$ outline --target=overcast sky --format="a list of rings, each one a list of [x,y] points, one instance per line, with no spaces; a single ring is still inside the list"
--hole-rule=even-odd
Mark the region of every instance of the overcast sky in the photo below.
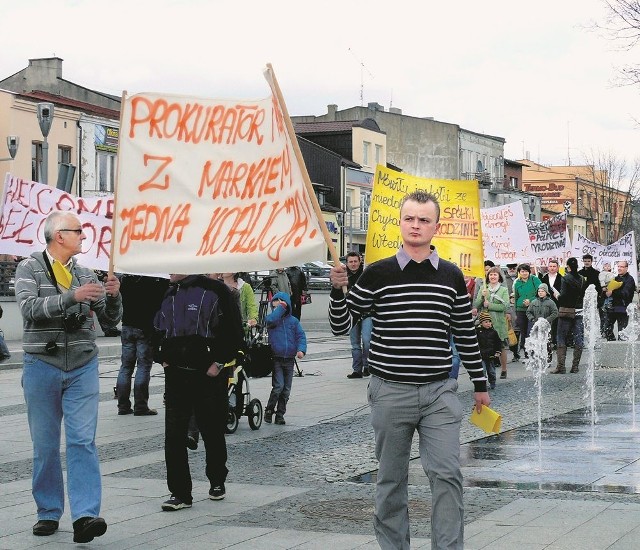
[[[0,31],[5,47],[0,59],[0,78],[25,68],[30,58],[57,56],[64,59],[63,78],[87,87],[117,95],[145,91],[170,92],[208,97],[252,99],[266,96],[270,92],[261,72],[271,62],[291,115],[324,114],[328,104],[335,103],[341,109],[359,105],[374,102],[402,109],[403,114],[457,124],[467,129],[506,138],[505,157],[519,160],[528,151],[532,160],[547,164],[580,164],[591,150],[611,152],[630,163],[640,155],[635,118],[640,119],[639,89],[614,87],[617,67],[638,58],[637,52],[622,52],[600,35],[586,30],[591,21],[604,19],[603,0],[494,0],[433,1],[325,0],[321,2],[246,0],[238,2],[207,0],[0,0]]]

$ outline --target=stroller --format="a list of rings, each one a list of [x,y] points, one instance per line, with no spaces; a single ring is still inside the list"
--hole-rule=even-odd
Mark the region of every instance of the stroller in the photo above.
[[[249,425],[252,430],[258,430],[262,424],[263,416],[263,407],[259,399],[251,397],[248,378],[246,374],[243,361],[238,361],[233,371],[233,376],[229,378],[228,388],[229,410],[227,419],[226,434],[233,434],[238,428],[240,417],[247,416]]]

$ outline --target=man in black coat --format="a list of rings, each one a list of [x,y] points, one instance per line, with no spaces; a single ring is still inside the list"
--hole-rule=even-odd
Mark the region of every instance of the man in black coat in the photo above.
[[[620,260],[617,264],[618,274],[614,280],[622,283],[622,286],[612,291],[608,290],[605,296],[613,298],[613,310],[608,313],[609,322],[607,324],[607,331],[606,336],[608,341],[616,340],[613,333],[613,326],[617,321],[618,327],[618,340],[620,337],[620,331],[627,327],[628,321],[627,306],[632,302],[636,287],[635,279],[628,273],[628,262],[625,260]]]

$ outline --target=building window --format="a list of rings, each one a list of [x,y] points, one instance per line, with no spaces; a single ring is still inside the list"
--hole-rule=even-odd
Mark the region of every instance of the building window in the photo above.
[[[58,148],[58,165],[63,164],[71,164],[71,147],[67,146],[60,145]]]
[[[517,177],[512,177],[514,176],[510,177],[510,185],[512,189],[517,189],[518,185],[518,181]]]
[[[110,193],[114,192],[115,168],[116,155],[115,154],[102,151],[97,151],[96,162],[96,172],[98,187],[97,191]]]
[[[42,182],[43,158],[43,146],[42,142],[38,142],[34,141],[32,144],[32,173],[31,180],[37,182]]]
[[[382,154],[382,146],[376,143],[375,148],[375,161],[376,165],[380,164],[383,155]]]
[[[364,143],[363,141],[363,165],[368,166],[369,166],[369,152],[371,144],[370,143],[365,141]]]

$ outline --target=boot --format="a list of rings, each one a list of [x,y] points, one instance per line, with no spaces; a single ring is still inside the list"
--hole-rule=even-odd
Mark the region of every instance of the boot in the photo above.
[[[582,349],[575,348],[573,352],[573,356],[572,367],[570,371],[572,373],[577,373],[579,372],[579,368],[578,368],[580,361],[582,353]]]
[[[557,351],[557,366],[555,370],[550,372],[553,374],[566,374],[565,363],[567,350],[567,346],[563,347],[558,346]]]

